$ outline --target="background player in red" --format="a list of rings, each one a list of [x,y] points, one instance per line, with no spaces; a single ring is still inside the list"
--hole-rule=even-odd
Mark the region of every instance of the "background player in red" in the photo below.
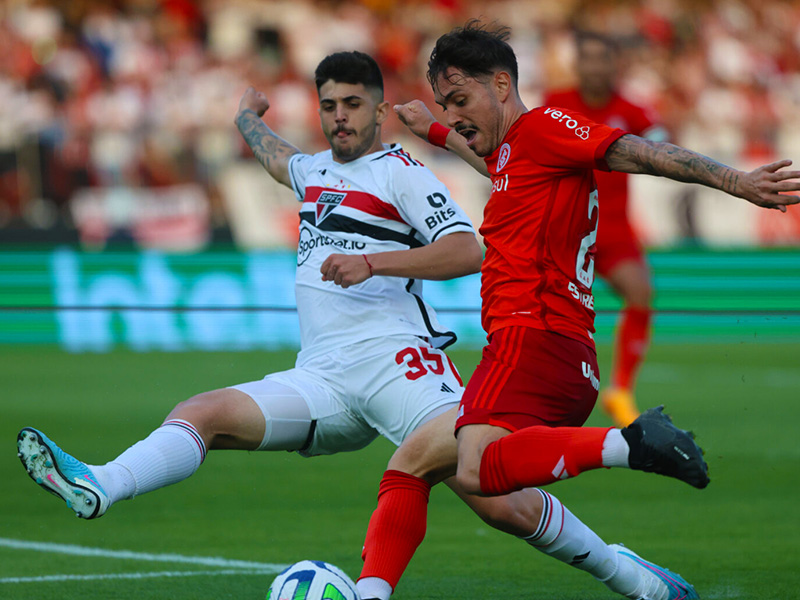
[[[782,210],[800,198],[781,194],[800,190],[800,172],[782,170],[792,163],[786,159],[745,173],[673,144],[651,141],[592,121],[579,113],[548,106],[529,111],[519,98],[517,58],[507,42],[509,28],[488,30],[475,20],[439,38],[428,62],[428,76],[437,102],[445,109],[449,129],[437,123],[422,103],[415,101],[394,109],[415,134],[452,150],[492,179],[492,190],[481,228],[487,251],[482,268],[482,319],[489,341],[463,396],[456,425],[458,445],[458,482],[470,493],[493,496],[570,477],[589,469],[622,465],[672,475],[702,489],[709,481],[700,449],[658,409],[647,410],[626,429],[582,428],[597,397],[593,299],[594,253],[600,204],[593,173],[595,169],[651,174],[719,189],[760,206]],[[681,578],[636,557],[637,562],[661,577],[666,587],[651,594],[632,594],[631,598],[685,599],[698,597],[693,587]],[[577,547],[581,540],[568,541],[565,527],[551,532],[546,522],[533,538],[543,535]],[[616,549],[619,555],[636,556],[625,549]]]
[[[634,396],[636,378],[649,344],[653,293],[650,274],[642,249],[628,217],[629,178],[627,173],[596,170],[595,177],[602,207],[596,241],[595,270],[624,301],[616,331],[609,387],[601,394],[602,407],[620,428],[628,425],[639,415]],[[565,108],[581,113],[593,121],[612,126],[653,141],[667,141],[667,131],[658,124],[656,115],[622,97],[616,89],[618,47],[612,39],[598,33],[582,32],[576,36],[576,71],[578,78],[578,88],[553,92],[545,96],[544,105]]]

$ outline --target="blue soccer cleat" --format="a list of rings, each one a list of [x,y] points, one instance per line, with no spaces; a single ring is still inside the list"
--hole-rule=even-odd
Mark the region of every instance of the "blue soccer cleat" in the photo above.
[[[700,598],[694,587],[678,574],[643,559],[637,554],[624,546],[616,544],[608,546],[615,551],[621,559],[628,559],[634,561],[642,570],[644,578],[643,592],[637,596],[635,600],[699,600]]]
[[[42,433],[35,429],[27,427],[22,429],[18,435],[18,456],[32,479],[44,489],[64,500],[79,518],[92,519],[102,516],[110,505],[110,499],[87,465],[66,453]]]

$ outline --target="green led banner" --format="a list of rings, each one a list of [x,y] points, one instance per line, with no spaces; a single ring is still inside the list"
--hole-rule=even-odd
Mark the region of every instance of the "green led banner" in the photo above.
[[[291,348],[299,346],[299,331],[294,305],[295,254],[284,252],[240,252],[229,250],[184,255],[129,251],[81,252],[67,247],[50,251],[0,251],[0,344],[55,344],[74,352],[100,352],[123,346],[137,351],[236,350]],[[775,251],[677,251],[650,254],[656,292],[655,340],[660,342],[679,341],[715,342],[737,340],[800,342],[800,250]],[[425,297],[440,313],[442,323],[458,332],[460,347],[478,348],[485,342],[479,319],[480,283],[478,275],[447,282],[425,282]],[[594,285],[598,343],[609,342],[620,303],[599,278]]]

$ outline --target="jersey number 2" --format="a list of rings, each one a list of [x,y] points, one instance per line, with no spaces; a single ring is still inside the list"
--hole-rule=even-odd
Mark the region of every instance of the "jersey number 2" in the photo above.
[[[586,236],[582,238],[580,248],[577,256],[576,267],[576,277],[578,281],[586,287],[590,288],[593,282],[594,276],[594,258],[589,252],[590,248],[595,244],[597,236],[597,229],[599,221],[599,203],[597,190],[593,190],[589,196],[588,211],[588,218],[590,222],[594,221],[594,227]],[[598,214],[594,214],[596,209]]]

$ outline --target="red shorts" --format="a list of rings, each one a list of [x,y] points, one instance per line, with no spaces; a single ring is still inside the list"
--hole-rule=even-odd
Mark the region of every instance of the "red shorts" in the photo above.
[[[631,260],[641,263],[645,262],[643,252],[635,233],[627,219],[618,219],[610,227],[608,222],[604,222],[598,230],[598,236],[596,244],[595,263],[595,271],[600,275],[605,277],[621,262]]]
[[[482,358],[464,391],[455,430],[467,424],[488,424],[503,427],[513,432],[533,425],[556,426],[581,426],[589,416],[597,399],[599,384],[599,372],[595,350],[583,342],[554,333],[525,327],[514,326],[497,330],[490,336],[488,345],[484,347]]]

